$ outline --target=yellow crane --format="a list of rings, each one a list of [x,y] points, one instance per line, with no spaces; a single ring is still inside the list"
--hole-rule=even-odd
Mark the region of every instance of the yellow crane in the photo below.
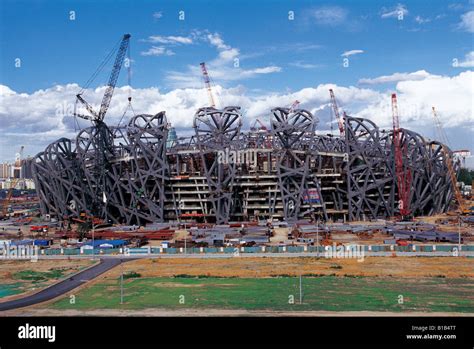
[[[440,139],[445,156],[445,160],[448,171],[453,188],[455,198],[459,206],[459,210],[461,214],[466,214],[470,212],[466,207],[460,191],[457,185],[457,179],[456,174],[454,170],[453,159],[448,149],[449,141],[445,132],[443,128],[440,120],[434,107],[432,107],[432,111],[435,123],[436,128]]]

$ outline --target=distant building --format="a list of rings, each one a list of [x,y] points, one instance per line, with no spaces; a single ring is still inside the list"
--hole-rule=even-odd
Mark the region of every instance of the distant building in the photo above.
[[[12,164],[10,164],[6,162],[0,164],[0,178],[8,178],[12,177]]]
[[[32,179],[32,166],[33,158],[29,157],[21,161],[21,178],[28,179]]]

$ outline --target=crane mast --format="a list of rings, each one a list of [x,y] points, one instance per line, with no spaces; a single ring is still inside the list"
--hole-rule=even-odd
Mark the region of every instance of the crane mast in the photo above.
[[[410,207],[410,200],[411,172],[404,163],[404,155],[406,156],[407,149],[406,144],[402,149],[398,108],[397,97],[394,92],[391,97],[393,125],[393,139],[395,163],[395,167],[398,190],[399,204],[399,210],[402,217],[409,217],[411,212]]]
[[[208,93],[210,105],[210,107],[215,108],[216,105],[215,102],[212,92],[211,84],[210,82],[210,78],[206,67],[205,62],[201,62],[203,63],[200,63],[201,70],[204,78],[204,82]]]
[[[344,121],[342,117],[340,115],[335,96],[334,91],[331,89],[329,89],[332,107],[333,109],[334,115],[338,123],[338,126],[340,133],[341,136],[344,136]]]
[[[447,146],[449,146],[449,141],[447,136],[443,128],[434,106],[432,108],[432,113],[434,118],[436,129],[437,129],[445,156],[445,161],[450,179],[452,185],[455,198],[459,205],[459,209],[462,214],[468,211],[464,204],[464,202],[460,191],[457,185],[457,181],[456,174],[454,168],[453,159],[449,150]]]
[[[107,86],[107,87],[102,100],[99,112],[97,113],[89,103],[82,97],[82,92],[76,95],[78,101],[84,105],[86,109],[91,115],[86,115],[74,114],[77,116],[87,120],[93,121],[99,123],[103,121],[110,104],[121,68],[123,64],[124,58],[128,47],[131,34],[125,34],[122,39],[117,54]]]

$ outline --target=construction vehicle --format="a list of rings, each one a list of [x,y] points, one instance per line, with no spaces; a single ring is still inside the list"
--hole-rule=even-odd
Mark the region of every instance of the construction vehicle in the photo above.
[[[454,169],[454,163],[452,155],[448,147],[449,141],[434,106],[432,108],[432,113],[434,118],[435,124],[445,156],[445,161],[453,189],[454,195],[459,207],[458,212],[463,215],[471,214],[471,210],[467,208],[461,193],[457,184],[457,178],[456,173]]]
[[[399,211],[403,221],[412,221],[410,206],[411,178],[411,171],[405,163],[407,156],[407,145],[401,145],[401,132],[399,120],[397,97],[394,92],[391,97],[392,107],[393,131],[393,139],[395,163],[396,178],[397,182],[399,203]]]

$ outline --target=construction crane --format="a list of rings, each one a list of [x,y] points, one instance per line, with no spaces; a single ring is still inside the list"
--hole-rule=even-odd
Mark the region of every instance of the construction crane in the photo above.
[[[8,213],[8,207],[10,204],[12,200],[13,192],[15,188],[21,180],[22,175],[21,172],[22,160],[24,148],[24,146],[20,146],[20,151],[16,154],[15,158],[15,162],[13,168],[13,177],[10,184],[10,187],[2,204],[2,216],[5,217]],[[18,169],[18,177],[15,177],[15,170]]]
[[[80,117],[84,119],[93,121],[95,123],[99,123],[103,121],[106,113],[110,105],[111,100],[113,95],[117,80],[121,70],[126,52],[128,47],[131,34],[125,34],[122,39],[117,54],[107,86],[107,87],[102,100],[99,112],[96,112],[93,108],[82,96],[82,91],[76,95],[78,101],[82,103],[90,114],[91,115],[85,115],[74,113],[74,115]],[[93,76],[97,75],[96,71]]]
[[[289,112],[294,112],[296,108],[300,103],[298,100],[295,100],[290,107]]]
[[[212,91],[212,89],[209,75],[204,61],[200,65],[204,80],[205,85],[208,92],[210,107],[215,108],[216,106]]]
[[[104,209],[100,203],[101,197],[103,202],[106,202],[105,192],[100,192],[105,186],[108,168],[108,156],[112,151],[112,146],[111,142],[110,131],[104,121],[103,121],[108,110],[114,91],[124,60],[128,48],[131,35],[126,33],[122,38],[117,53],[102,101],[98,113],[82,96],[82,91],[76,95],[77,101],[81,102],[89,113],[89,115],[85,115],[74,113],[74,115],[84,119],[92,121],[96,129],[94,136],[96,138],[94,150],[94,157],[95,161],[90,170],[94,175],[96,182],[95,191],[93,199],[93,212],[99,215],[99,211]],[[114,51],[113,50],[99,67],[86,84],[87,87],[111,57]],[[132,100],[129,96],[129,102]]]
[[[459,206],[459,210],[461,214],[466,214],[470,213],[465,204],[460,191],[457,185],[457,178],[455,173],[454,168],[453,158],[448,148],[449,144],[449,141],[434,106],[432,108],[432,112],[439,139],[441,143],[442,148],[445,155],[445,161],[448,171],[453,189],[454,195],[457,202]]]
[[[260,126],[259,130],[268,131],[268,128],[258,119],[256,119],[252,127],[251,126],[251,130],[256,130],[256,124],[258,123]]]
[[[404,157],[406,158],[407,149],[406,145],[402,147],[401,140],[401,132],[400,128],[397,98],[396,94],[394,92],[391,96],[393,125],[393,138],[395,162],[396,178],[397,179],[399,203],[399,210],[403,220],[409,219],[411,213],[410,206],[410,202],[411,172],[404,163]]]
[[[344,136],[344,121],[342,117],[340,115],[335,96],[334,91],[331,89],[329,89],[332,107],[333,109],[334,116],[336,119],[338,123],[338,126],[340,133],[341,136]],[[331,129],[332,127],[332,121],[331,123]],[[345,113],[344,111],[344,115],[345,117]]]

